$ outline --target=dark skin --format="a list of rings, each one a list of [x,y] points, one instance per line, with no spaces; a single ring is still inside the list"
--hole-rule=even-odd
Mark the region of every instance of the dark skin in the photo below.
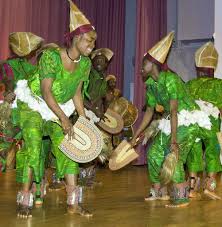
[[[102,76],[104,76],[109,64],[109,62],[105,55],[101,54],[99,54],[95,56],[92,60],[92,64],[94,69],[102,74],[104,75]]]
[[[196,182],[198,175],[196,172],[191,172],[189,173],[190,179],[190,184],[191,188],[195,188],[194,189],[190,189],[189,197],[191,198],[195,198],[199,196],[199,195],[195,190]],[[198,79],[200,77],[209,77],[213,78],[214,76],[215,75],[208,73],[210,74],[206,74],[206,72],[198,71],[197,70],[197,75]],[[215,192],[212,192],[207,190],[207,194],[210,198],[215,199],[222,199],[218,196],[217,196]],[[214,172],[209,172],[208,175],[208,177],[213,178],[215,179],[217,174]],[[220,113],[220,118],[222,115],[222,109],[219,109]],[[191,179],[194,178],[196,179]]]
[[[98,97],[98,99],[94,100],[85,100],[84,103],[85,107],[93,111],[99,118],[104,119],[104,114],[106,110],[105,106],[104,108],[104,104],[105,100],[104,97]],[[109,62],[105,55],[101,54],[97,54],[92,60],[92,64],[94,69],[99,72],[102,77],[104,78],[106,74],[106,71],[109,64]]]
[[[119,93],[114,91],[117,91],[116,86],[116,81],[115,79],[111,79],[109,80],[108,80],[107,84],[108,88],[106,98],[106,108],[108,108],[111,103],[117,98],[121,96],[121,93]]]
[[[56,101],[52,93],[53,79],[49,78],[41,80],[41,90],[43,98],[49,107],[55,114],[59,119],[61,123],[62,128],[65,134],[68,134],[70,140],[74,135],[73,126],[69,119],[62,110]],[[67,49],[70,57],[77,60],[80,58],[80,55],[89,56],[95,46],[95,42],[97,37],[96,31],[90,31],[90,32],[74,37],[72,43],[71,47]],[[78,87],[76,93],[72,99],[74,103],[76,109],[79,115],[86,117],[85,115],[82,96],[81,94],[82,88],[82,81]],[[64,68],[68,71],[71,72],[75,71],[79,65],[79,62],[73,62],[67,55],[66,50],[64,47],[60,52],[61,57]],[[69,210],[75,213],[86,216],[93,216],[77,204],[69,206]],[[75,187],[77,184],[77,175],[71,174],[65,174],[66,185]],[[22,191],[29,192],[32,176],[32,172],[30,168],[29,174],[30,178],[29,183],[23,184]],[[18,217],[26,218],[30,216],[30,211],[22,209],[18,211]]]
[[[176,100],[170,100],[169,106],[170,105],[171,125],[171,152],[175,152],[176,155],[178,159],[178,155],[179,149],[177,142],[177,135],[176,137],[177,131],[178,121],[177,117],[178,107],[178,101]],[[160,72],[159,68],[154,64],[148,60],[144,58],[142,67],[141,72],[142,79],[144,82],[148,79],[148,75],[152,75],[150,76],[156,81],[158,81],[159,76]],[[136,140],[138,137],[145,129],[149,124],[152,119],[154,111],[154,109],[150,107],[147,107],[147,108],[142,121],[140,125],[135,133],[133,138],[131,141],[132,146],[136,146]]]
[[[43,97],[47,104],[60,120],[61,121],[61,125],[63,129],[65,134],[68,134],[69,138],[71,139],[74,135],[72,124],[69,119],[61,109],[53,96],[51,90],[53,83],[53,79],[49,78],[47,78],[41,81],[41,88]],[[73,59],[79,59],[80,55],[89,56],[89,55],[95,46],[95,41],[97,37],[95,32],[93,31],[75,37],[73,40],[73,44],[72,45],[68,50],[69,55]],[[73,97],[73,101],[77,111],[79,115],[86,117],[85,115],[82,96],[81,94],[82,86],[82,82],[81,82],[78,87],[75,96]],[[70,60],[66,53],[66,49],[61,49],[61,57],[64,67],[67,71],[71,72],[75,71],[78,66],[79,66],[79,62],[77,63]]]

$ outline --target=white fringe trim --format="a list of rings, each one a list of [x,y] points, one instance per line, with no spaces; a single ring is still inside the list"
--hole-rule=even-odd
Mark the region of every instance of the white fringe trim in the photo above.
[[[192,124],[197,124],[201,127],[210,130],[211,128],[211,122],[209,116],[213,116],[214,118],[218,118],[219,114],[219,109],[210,103],[200,100],[196,100],[195,102],[197,103],[200,108],[200,110],[195,110],[191,111],[183,110],[178,113],[178,126],[185,126],[187,127],[191,125]],[[170,135],[171,133],[171,127],[170,120],[168,119],[161,119],[158,127],[161,131],[167,135]]]
[[[200,110],[204,111],[206,113],[210,116],[210,115],[214,117],[214,118],[218,118],[218,117],[220,113],[219,109],[211,103],[204,101],[200,99],[199,100],[195,100],[195,101],[200,108]]]
[[[17,100],[19,100],[27,104],[29,108],[40,113],[40,114],[44,120],[49,121],[49,120],[54,121],[58,120],[58,118],[48,106],[44,100],[40,97],[33,95],[33,94],[28,86],[27,80],[18,80],[16,88],[14,92],[16,94],[16,98],[14,102],[13,103],[12,108],[16,108],[17,106]],[[69,101],[63,104],[59,104],[60,107],[63,111],[67,117],[70,117],[73,112],[75,111],[75,107],[72,100],[69,100]],[[93,122],[99,122],[100,119],[95,115],[92,111],[85,109],[85,113],[88,118]]]

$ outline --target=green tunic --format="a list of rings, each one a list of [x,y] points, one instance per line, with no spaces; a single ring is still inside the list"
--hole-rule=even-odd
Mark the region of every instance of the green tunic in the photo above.
[[[17,80],[28,79],[29,75],[31,75],[36,69],[36,65],[34,65],[30,63],[24,58],[14,58],[16,59],[11,59],[6,62],[11,66],[14,74],[14,78],[15,82],[19,81]]]
[[[195,99],[199,100],[200,99],[204,101],[209,102],[220,109],[222,109],[222,79],[202,77],[204,78],[199,78],[191,80],[185,84],[190,95]],[[221,171],[221,165],[219,161],[220,150],[218,143],[217,138],[212,136],[210,141],[205,139],[204,138],[203,142],[205,146],[205,152],[206,172],[217,172]],[[196,143],[189,155],[187,161],[187,165],[190,172],[198,172],[203,170],[203,158],[202,143],[201,141],[198,143]],[[214,119],[212,116],[211,121],[213,126],[210,133],[215,134],[219,131],[220,123],[219,119]],[[208,134],[209,132],[204,131]]]
[[[199,78],[191,80],[186,83],[186,86],[191,96],[195,99],[199,99],[212,103],[212,104],[220,109],[222,109],[222,80],[217,78],[209,78],[205,77],[203,78]]]
[[[93,69],[90,71],[89,80],[88,92],[90,100],[96,101],[97,100],[105,97],[106,96],[107,88],[107,83],[103,76],[99,74],[100,73]]]
[[[146,95],[147,105],[153,108],[158,104],[162,105],[167,113],[170,114],[170,100],[178,100],[178,112],[185,110],[190,111],[199,109],[194,100],[189,94],[186,89],[185,83],[175,74],[171,72],[161,72],[159,75],[158,81],[154,81],[151,77],[146,81],[147,89]],[[192,124],[189,126],[178,126],[177,131],[177,141],[180,145],[179,158],[174,175],[172,180],[176,183],[181,183],[185,181],[185,176],[183,166],[186,163],[187,157],[193,146],[197,137],[199,137],[204,139],[213,137],[217,136],[211,134],[210,131],[204,128],[200,128],[197,124]],[[148,167],[149,171],[150,179],[152,183],[160,183],[159,175],[165,157],[170,151],[170,135],[167,136],[165,133],[160,132],[156,138],[148,153]]]
[[[23,79],[27,79],[29,75],[35,71],[36,67],[28,62],[25,58],[13,58],[15,59],[11,59],[7,60],[5,64],[7,64],[6,67],[7,70],[4,69],[6,68],[2,66],[1,71],[2,79],[6,86],[6,90],[10,89],[11,90],[15,89],[16,83],[17,81]],[[13,127],[7,127],[7,129],[2,130],[1,128],[0,130],[2,133],[8,137],[17,139],[17,138],[21,139],[19,134],[18,136],[17,132],[18,134],[18,129]],[[2,138],[0,138],[0,153],[2,149],[3,150],[7,149],[11,146],[12,142],[7,141]],[[2,108],[0,108],[0,115],[3,116],[2,112]],[[1,104],[1,107],[5,105],[6,104]],[[12,70],[12,74],[11,75],[10,69]],[[11,108],[9,107],[5,107],[9,109]],[[5,160],[4,163],[5,165]]]
[[[170,100],[178,100],[178,112],[179,112],[184,109],[184,110],[188,110],[190,111],[198,108],[193,99],[187,93],[187,91],[184,82],[175,74],[171,72],[161,72],[159,76],[158,81],[153,80],[151,77],[146,81],[146,85],[147,89],[146,95],[147,105],[154,108],[158,104],[163,106],[166,113],[170,113]]]
[[[28,182],[28,167],[32,168],[34,173],[34,181],[39,182],[41,178],[41,173],[40,169],[41,163],[41,152],[40,154],[42,140],[42,136],[50,136],[52,143],[52,151],[56,158],[57,168],[57,177],[62,178],[66,174],[78,174],[78,163],[73,162],[58,149],[58,147],[64,137],[62,129],[59,125],[53,122],[43,120],[39,113],[30,109],[27,104],[20,101],[17,102],[18,107],[16,111],[19,124],[22,130],[24,141],[25,139],[25,147],[17,153],[17,181],[22,182]],[[48,49],[43,51],[42,55],[39,62],[37,71],[29,78],[28,83],[33,95],[41,96],[40,81],[45,78],[50,78],[54,79],[52,88],[52,92],[57,102],[62,104],[73,98],[76,92],[78,86],[81,81],[85,82],[82,90],[86,91],[88,84],[88,76],[91,66],[91,60],[87,57],[82,57],[78,67],[75,71],[71,73],[65,70],[60,55],[59,49]]]
[[[28,62],[27,59],[23,58],[13,58],[15,59],[11,59],[7,60],[5,64],[6,64],[9,66],[13,73],[13,75],[8,75],[9,71],[5,70],[5,69],[3,66],[1,69],[3,76],[3,81],[5,81],[8,83],[12,83],[10,84],[11,85],[7,84],[8,86],[12,85],[12,88],[15,88],[16,83],[18,80],[27,79],[28,79],[29,75],[34,74],[32,73],[36,70],[36,66]]]

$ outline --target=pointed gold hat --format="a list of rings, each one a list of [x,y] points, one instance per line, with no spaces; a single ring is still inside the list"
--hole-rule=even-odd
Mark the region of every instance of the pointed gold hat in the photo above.
[[[21,57],[27,56],[28,55],[33,51],[37,49],[41,45],[44,40],[40,37],[30,32],[14,32],[9,35],[9,44],[13,52],[17,55]]]
[[[218,55],[217,51],[214,46],[212,42],[207,42],[207,43],[200,47],[195,53],[195,61],[196,67],[201,68],[211,68],[216,69],[218,60]]]
[[[172,30],[168,35],[163,38],[149,50],[147,54],[148,54],[157,61],[162,64],[165,63],[165,62],[174,38],[174,33]]]
[[[70,33],[74,32],[75,34],[76,35],[77,35],[88,32],[92,30],[94,30],[94,28],[89,21],[84,15],[72,1],[73,0],[68,0],[70,4],[70,23],[69,27],[70,29]]]
[[[101,49],[96,49],[96,50],[92,52],[91,57],[92,60],[93,58],[94,60],[95,56],[99,55],[103,55],[108,59],[106,60],[110,61],[114,54],[113,51],[107,48],[99,48]]]

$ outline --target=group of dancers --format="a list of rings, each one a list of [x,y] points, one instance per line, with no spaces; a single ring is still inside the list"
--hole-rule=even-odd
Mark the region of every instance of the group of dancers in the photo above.
[[[67,209],[68,213],[91,217],[92,213],[81,206],[82,189],[78,183],[78,174],[84,175],[80,170],[78,163],[70,159],[60,150],[59,146],[66,135],[71,139],[76,136],[73,130],[73,124],[79,116],[90,119],[96,123],[106,118],[105,113],[112,103],[121,96],[121,91],[116,88],[116,77],[112,75],[107,75],[106,70],[114,54],[108,47],[94,50],[97,37],[96,30],[73,2],[70,0],[70,32],[66,34],[66,47],[60,47],[55,44],[43,44],[44,40],[31,32],[20,32],[10,33],[9,42],[13,54],[11,58],[1,62],[1,81],[2,101],[0,105],[1,116],[0,125],[1,129],[0,140],[0,168],[3,170],[13,164],[9,158],[16,154],[16,181],[21,184],[21,189],[17,192],[18,216],[22,218],[30,217],[34,204],[42,205],[45,194],[45,164],[50,150],[55,158],[56,180],[63,179],[67,195]],[[202,170],[206,172],[203,189],[203,193],[212,199],[222,199],[216,192],[216,174],[221,171],[219,136],[220,128],[220,119],[222,108],[222,80],[213,78],[218,59],[218,54],[212,42],[208,42],[195,52],[195,61],[198,78],[185,83],[180,77],[167,66],[167,59],[175,34],[171,32],[145,53],[141,65],[141,78],[146,85],[146,109],[142,122],[135,132],[130,141],[132,148],[136,145],[137,139],[143,133],[149,131],[149,126],[156,112],[161,112],[161,117],[155,127],[155,133],[152,144],[147,153],[148,173],[152,186],[144,201],[151,202],[155,200],[172,200],[166,207],[183,207],[188,205],[191,199],[200,196],[199,183],[200,179],[198,175]],[[105,134],[107,149],[111,153],[113,149],[112,138]],[[95,175],[97,161],[94,161],[85,174]],[[30,59],[36,55],[36,64],[30,63]],[[186,166],[189,175],[187,179],[184,166]],[[172,183],[172,187],[167,186]]]

